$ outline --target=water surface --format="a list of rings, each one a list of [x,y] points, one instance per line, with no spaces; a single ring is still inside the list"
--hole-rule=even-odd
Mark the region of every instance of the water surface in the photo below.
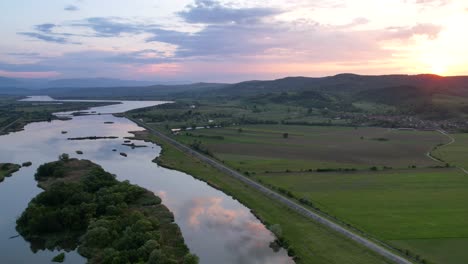
[[[30,245],[21,237],[9,239],[16,234],[15,227],[15,220],[27,206],[28,202],[41,191],[36,185],[33,175],[40,164],[56,160],[61,153],[68,153],[72,157],[90,160],[102,166],[105,170],[115,174],[119,180],[127,180],[150,190],[161,197],[164,203],[175,214],[175,220],[180,227],[186,242],[191,251],[200,257],[201,263],[218,264],[250,263],[255,264],[265,263],[278,264],[293,263],[284,250],[276,253],[268,246],[274,239],[273,235],[251,214],[249,209],[222,192],[217,190],[185,173],[160,167],[151,161],[161,152],[160,147],[154,144],[136,140],[131,141],[138,145],[144,145],[148,147],[132,149],[122,145],[126,137],[131,137],[130,131],[143,130],[128,119],[105,115],[74,116],[71,120],[34,123],[27,125],[23,131],[0,136],[0,162],[20,163],[32,160],[33,166],[22,169],[0,184],[0,201],[2,201],[0,217],[0,263],[48,263],[59,252],[41,251],[35,254],[30,249]],[[121,101],[121,104],[92,108],[87,111],[105,114],[118,112],[165,103],[157,101]],[[71,141],[67,137],[86,137],[88,136],[118,136],[118,139]],[[85,259],[74,252],[68,252],[65,263],[85,263]],[[30,101],[40,100],[44,102],[54,100],[48,97],[26,99]],[[128,157],[121,157],[120,152],[128,153]],[[77,150],[83,151],[84,155],[76,155]],[[114,122],[107,125],[103,122]]]

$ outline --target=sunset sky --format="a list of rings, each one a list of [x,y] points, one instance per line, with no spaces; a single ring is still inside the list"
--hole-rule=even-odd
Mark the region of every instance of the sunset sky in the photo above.
[[[232,82],[253,79],[271,79],[289,76],[321,76],[347,72],[362,74],[419,73],[433,73],[443,75],[468,75],[468,0],[316,0],[239,0],[225,1],[203,0],[44,0],[0,1],[0,34],[0,76],[35,78],[79,78],[102,77],[139,80],[166,81],[213,81]]]

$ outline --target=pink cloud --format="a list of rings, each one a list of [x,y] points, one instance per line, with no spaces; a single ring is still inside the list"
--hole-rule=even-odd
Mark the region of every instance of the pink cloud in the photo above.
[[[54,71],[46,72],[12,72],[8,71],[0,70],[0,75],[5,77],[18,78],[47,78],[56,77],[62,75],[59,73]]]
[[[206,198],[198,198],[193,200],[193,205],[190,210],[188,220],[190,226],[197,228],[200,226],[202,217],[206,217],[208,222],[215,224],[231,224],[235,221],[241,219],[247,215],[244,210],[239,210],[227,209],[223,207],[222,202],[222,198],[218,197],[210,197]]]

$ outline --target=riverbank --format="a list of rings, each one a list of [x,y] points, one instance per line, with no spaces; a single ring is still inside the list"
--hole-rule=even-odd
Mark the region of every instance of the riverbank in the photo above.
[[[85,110],[91,107],[107,106],[117,104],[114,102],[52,102],[18,101],[21,97],[4,98],[0,96],[0,113],[2,114],[0,118],[0,135],[4,135],[10,133],[24,130],[24,127],[30,123],[57,120],[68,120],[71,118],[65,117],[59,117],[53,114],[58,112],[79,111]]]
[[[163,139],[147,132],[135,132],[135,138],[156,143],[162,147],[162,153],[155,161],[162,166],[185,172],[232,196],[251,209],[258,218],[268,227],[272,229],[284,246],[289,248],[289,253],[295,255],[296,263],[391,263],[382,257],[351,240],[332,230],[310,220],[297,212],[259,192],[246,184],[232,177],[226,175],[193,156],[188,155],[168,143]]]
[[[5,177],[10,177],[14,172],[18,171],[21,167],[20,165],[9,163],[0,163],[0,182],[4,181]]]
[[[22,236],[40,249],[51,249],[58,248],[72,250],[76,250],[91,263],[140,263],[144,262],[171,263],[183,263],[189,259],[196,262],[196,257],[190,253],[184,242],[180,229],[174,221],[174,215],[161,203],[161,199],[148,190],[131,184],[127,181],[120,182],[112,175],[104,170],[98,165],[87,160],[69,159],[67,155],[61,155],[61,159],[56,162],[47,163],[39,167],[35,176],[39,186],[45,190],[32,200],[28,207],[17,221],[17,229]]]

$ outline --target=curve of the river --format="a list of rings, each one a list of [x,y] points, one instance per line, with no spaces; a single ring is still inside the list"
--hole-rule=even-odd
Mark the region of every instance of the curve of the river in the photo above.
[[[275,253],[268,245],[275,238],[254,215],[243,205],[234,199],[185,173],[160,167],[151,161],[161,152],[160,147],[154,144],[136,140],[131,141],[137,145],[144,145],[148,147],[132,149],[123,145],[125,137],[131,137],[130,132],[143,129],[127,119],[106,114],[123,112],[133,109],[167,103],[160,101],[120,101],[120,104],[88,109],[89,114],[94,112],[101,115],[76,116],[66,121],[41,122],[28,124],[23,131],[8,134],[0,137],[0,162],[20,163],[32,160],[33,165],[20,170],[0,184],[0,263],[48,263],[59,252],[41,251],[33,253],[28,242],[21,237],[16,237],[15,224],[16,219],[27,206],[28,202],[41,191],[37,186],[33,176],[38,166],[44,163],[56,160],[59,154],[68,153],[72,157],[90,160],[100,165],[106,170],[117,175],[118,180],[128,180],[152,191],[161,197],[164,204],[175,214],[175,220],[180,227],[186,242],[191,251],[199,256],[202,263],[215,264],[247,263],[257,264],[264,263],[279,264],[294,263],[284,250]],[[117,136],[117,139],[70,141],[68,137],[86,137],[88,136]],[[85,263],[84,259],[75,252],[67,252],[65,263]],[[28,101],[40,101],[46,103],[54,100],[48,97],[32,97]],[[127,157],[119,156],[120,152],[128,153]],[[83,155],[76,154],[77,149],[83,151]]]

